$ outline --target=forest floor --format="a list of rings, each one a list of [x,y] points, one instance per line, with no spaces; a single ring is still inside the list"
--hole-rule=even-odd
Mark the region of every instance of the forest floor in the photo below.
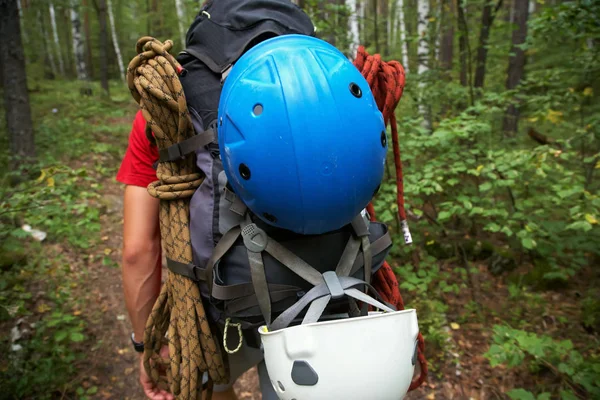
[[[67,163],[71,168],[89,170],[92,178],[83,190],[99,191],[100,227],[97,240],[84,252],[60,240],[48,240],[42,243],[43,252],[48,258],[59,259],[68,267],[64,279],[72,290],[71,296],[79,300],[68,306],[71,313],[84,319],[86,340],[76,346],[85,357],[77,362],[78,371],[61,395],[52,398],[107,399],[145,399],[139,384],[139,355],[133,351],[129,338],[131,329],[124,301],[120,267],[122,239],[123,186],[113,178],[124,152],[135,108],[131,103],[123,102],[124,111],[116,118],[91,117],[86,120],[100,131],[113,133],[94,136],[112,151],[91,151]],[[529,330],[550,335],[558,339],[570,339],[576,343],[598,344],[598,336],[585,331],[581,323],[581,312],[577,302],[583,293],[594,286],[598,275],[590,269],[577,275],[568,287],[559,290],[534,292],[523,290],[517,294],[510,292],[506,277],[491,275],[486,265],[473,264],[478,274],[472,274],[458,295],[454,293],[443,294],[440,299],[448,308],[443,314],[443,329],[439,331],[424,330],[430,373],[426,383],[422,387],[408,395],[406,399],[475,399],[507,399],[506,392],[515,387],[526,387],[533,390],[541,384],[552,385],[555,377],[550,374],[531,375],[525,365],[510,370],[500,367],[493,368],[483,355],[490,347],[493,325],[499,323],[522,327],[525,320]],[[252,369],[240,378],[235,386],[239,399],[261,399],[256,371]],[[46,291],[51,290],[43,279],[28,289],[35,295],[31,300],[31,321],[48,311]],[[0,331],[9,331],[16,326],[13,319],[0,323]],[[440,262],[440,269],[447,272],[457,267],[451,262]],[[512,275],[527,274],[531,266],[523,265]],[[405,302],[410,308],[412,299],[405,293]]]

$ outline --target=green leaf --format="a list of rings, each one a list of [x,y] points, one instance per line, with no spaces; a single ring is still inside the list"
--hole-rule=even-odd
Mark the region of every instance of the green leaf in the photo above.
[[[579,398],[569,390],[561,390],[560,393],[561,399],[564,400],[579,400]]]
[[[87,390],[87,394],[90,395],[92,395],[98,392],[98,388],[97,386],[93,386],[91,387]]]
[[[484,229],[491,232],[498,232],[501,230],[501,226],[495,223],[491,223],[487,225],[486,225]]]
[[[506,393],[513,400],[535,400],[535,396],[530,392],[524,389],[518,388],[520,389],[514,389]]]
[[[54,339],[58,342],[60,342],[67,338],[68,334],[68,332],[63,330],[61,331],[59,331],[54,334]]]
[[[438,215],[438,220],[442,221],[445,220],[449,219],[452,215],[449,211],[441,211]]]
[[[585,221],[578,221],[568,225],[565,229],[576,230],[582,230],[585,232],[589,231],[589,230],[593,229],[592,225],[587,221],[583,220]]]
[[[521,244],[522,242],[523,247],[530,250],[536,247],[536,241],[531,238],[526,237],[521,239]]]
[[[84,340],[85,338],[85,337],[82,333],[78,332],[73,332],[70,334],[70,338],[72,342],[80,342]]]
[[[490,190],[492,187],[492,183],[490,182],[485,182],[479,186],[479,190],[483,192]]]
[[[551,398],[551,393],[547,392],[545,392],[539,395],[538,394],[537,400],[550,400]]]

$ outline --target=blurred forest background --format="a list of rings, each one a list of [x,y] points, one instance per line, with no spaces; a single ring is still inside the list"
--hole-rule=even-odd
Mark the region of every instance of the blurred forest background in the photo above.
[[[431,372],[426,383],[408,398],[447,399],[600,399],[600,176],[600,0],[306,0],[297,2],[313,17],[319,35],[353,58],[358,43],[387,60],[400,60],[407,72],[405,93],[397,110],[409,222],[415,244],[405,247],[398,226],[393,155],[376,202],[378,217],[391,226],[396,238],[390,261],[397,274],[406,305],[417,310]],[[122,187],[113,179],[125,149],[136,106],[123,81],[138,38],[147,35],[173,40],[178,51],[201,2],[189,0],[0,0],[0,83],[4,98],[0,131],[0,399],[141,398],[120,281]],[[241,399],[261,398],[251,376],[236,386]]]

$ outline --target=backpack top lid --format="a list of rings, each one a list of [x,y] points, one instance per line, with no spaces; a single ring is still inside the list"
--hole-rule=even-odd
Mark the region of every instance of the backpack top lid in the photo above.
[[[299,7],[288,0],[210,0],[202,7],[188,31],[186,37],[186,47],[184,51],[199,59],[209,67],[214,73],[222,73],[226,70],[259,38],[264,35],[275,36],[290,34],[314,35],[315,27],[306,13]]]

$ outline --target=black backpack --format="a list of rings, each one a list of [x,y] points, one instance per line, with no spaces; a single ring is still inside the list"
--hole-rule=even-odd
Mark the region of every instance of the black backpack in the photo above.
[[[210,319],[222,328],[230,324],[239,324],[244,330],[248,344],[257,348],[260,343],[255,328],[275,319],[297,302],[319,282],[324,272],[337,270],[350,279],[353,286],[359,286],[380,268],[392,244],[385,224],[369,221],[365,215],[358,215],[352,223],[336,231],[320,235],[301,235],[269,226],[253,215],[229,187],[220,158],[217,140],[217,114],[222,85],[234,63],[248,50],[262,41],[276,36],[288,34],[314,35],[315,28],[309,17],[297,6],[288,0],[219,0],[207,2],[200,10],[186,36],[186,48],[176,57],[186,72],[180,76],[196,135],[190,139],[160,151],[160,162],[173,160],[194,152],[198,169],[205,173],[205,178],[190,201],[190,233],[193,251],[193,264],[186,265],[167,259],[168,269],[197,281]],[[323,315],[348,312],[348,299],[340,299],[332,302]],[[293,317],[294,323],[304,314]]]

